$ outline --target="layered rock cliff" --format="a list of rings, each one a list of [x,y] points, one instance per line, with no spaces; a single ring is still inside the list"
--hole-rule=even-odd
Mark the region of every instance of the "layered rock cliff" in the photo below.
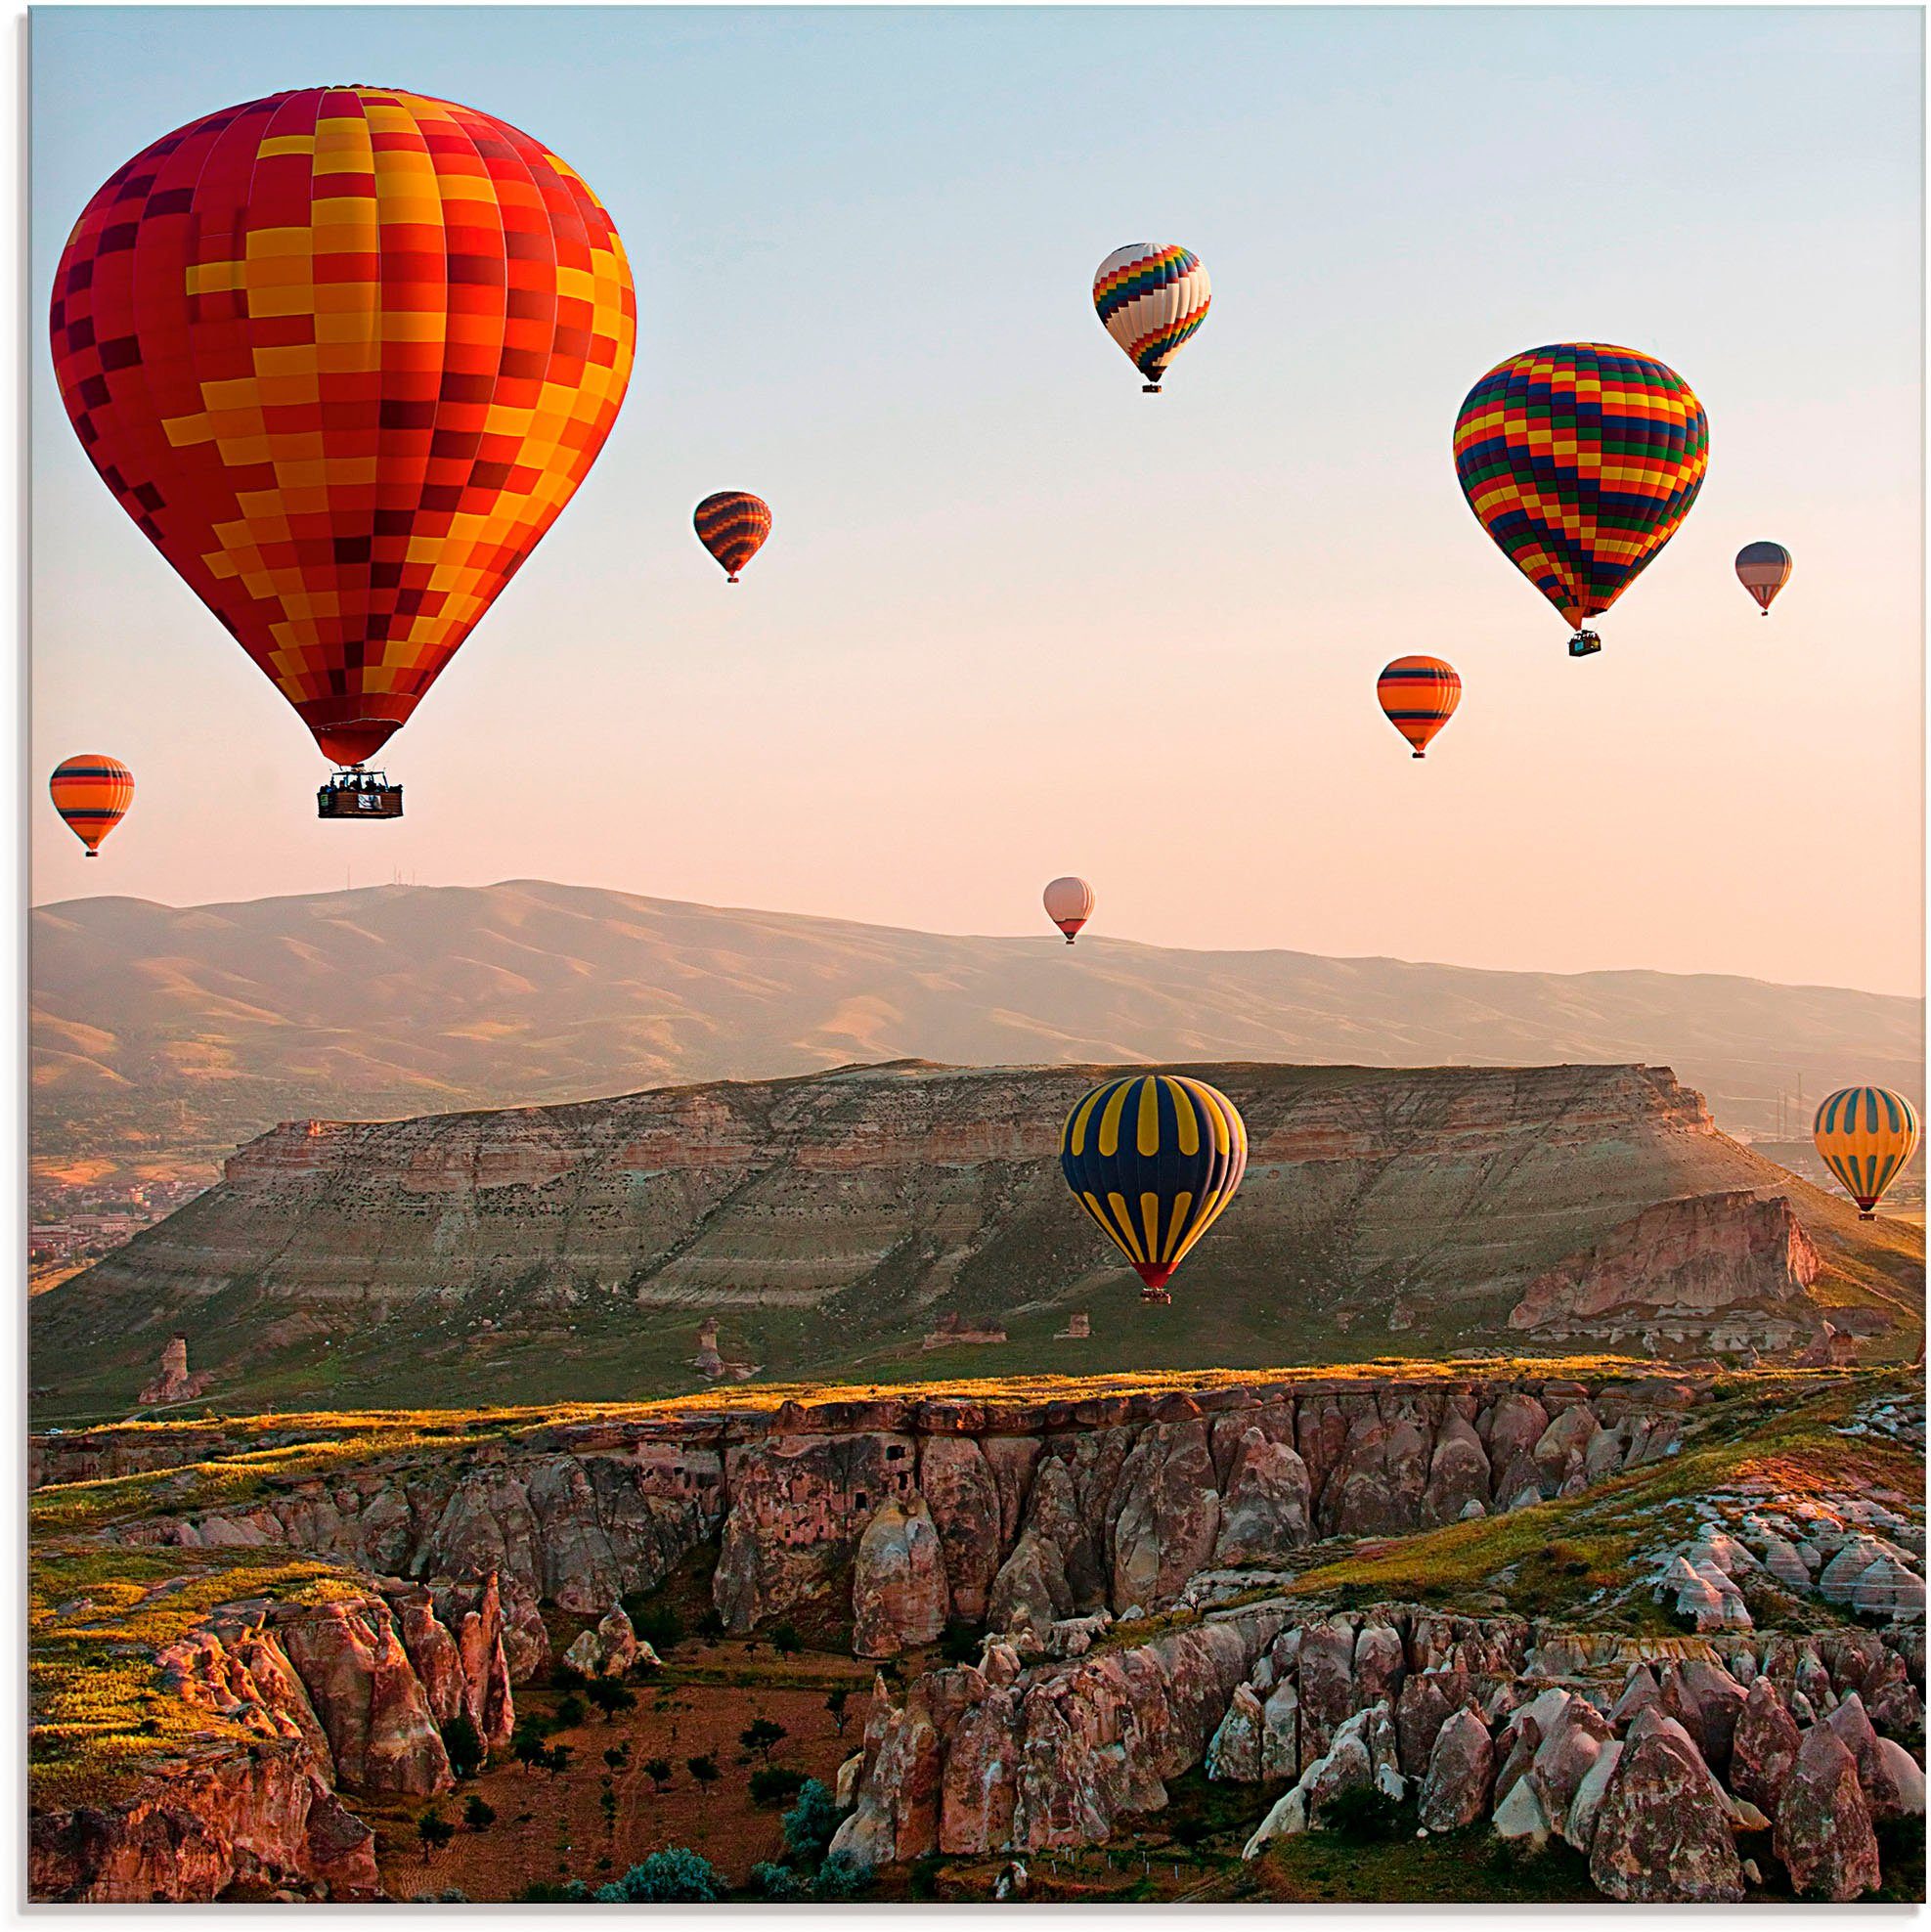
[[[1845,1209],[1722,1136],[1698,1097],[1660,1069],[1595,1067],[1401,1072],[1233,1065],[1193,1069],[1228,1091],[1246,1115],[1252,1152],[1239,1201],[1190,1259],[1172,1319],[1147,1318],[1119,1260],[1066,1196],[1056,1158],[1066,1109],[1103,1069],[951,1070],[905,1062],[800,1079],[667,1089],[594,1103],[378,1123],[294,1122],[234,1155],[222,1184],[34,1305],[34,1379],[42,1398],[132,1400],[158,1329],[185,1332],[224,1402],[245,1399],[250,1378],[272,1358],[277,1388],[360,1389],[362,1400],[419,1401],[425,1376],[460,1402],[509,1374],[519,1397],[625,1396],[694,1381],[671,1308],[722,1309],[771,1376],[836,1367],[883,1347],[914,1351],[938,1305],[1011,1333],[999,1366],[1045,1366],[1070,1306],[1100,1304],[1080,1367],[1144,1366],[1336,1359],[1376,1352],[1378,1336],[1399,1327],[1416,1346],[1493,1332],[1536,1278],[1663,1201],[1786,1194],[1820,1241],[1876,1252]]]

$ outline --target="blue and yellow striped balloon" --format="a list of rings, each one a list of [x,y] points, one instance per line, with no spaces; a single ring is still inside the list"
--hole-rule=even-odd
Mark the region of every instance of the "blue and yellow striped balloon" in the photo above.
[[[1876,1086],[1858,1086],[1835,1091],[1821,1104],[1814,1125],[1814,1140],[1819,1154],[1858,1205],[1862,1219],[1872,1220],[1876,1204],[1913,1156],[1919,1141],[1919,1124],[1914,1109],[1903,1096]]]
[[[1165,1284],[1181,1261],[1231,1201],[1245,1170],[1248,1144],[1245,1123],[1231,1101],[1214,1087],[1189,1076],[1148,1074],[1109,1080],[1083,1096],[1068,1116],[1062,1139],[1062,1168],[1075,1197],[1143,1278],[1142,1299],[1166,1303]]]

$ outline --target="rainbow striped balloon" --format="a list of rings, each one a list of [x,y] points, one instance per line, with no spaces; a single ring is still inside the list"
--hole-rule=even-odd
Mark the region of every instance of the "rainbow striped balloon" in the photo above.
[[[1488,372],[1468,395],[1454,428],[1457,478],[1475,515],[1496,545],[1574,628],[1608,609],[1657,555],[1690,509],[1707,470],[1708,417],[1686,382],[1664,364],[1627,349],[1581,341],[1545,346],[1511,357]]]
[[[1211,303],[1210,282],[1205,266],[1189,249],[1176,245],[1138,243],[1116,250],[1102,262],[1093,282],[1093,300],[1102,324],[1145,378],[1144,392],[1159,393],[1163,376],[1174,356],[1200,328]]]
[[[1458,673],[1444,661],[1427,655],[1409,655],[1396,658],[1383,669],[1378,681],[1378,697],[1385,715],[1411,747],[1414,759],[1424,759],[1427,745],[1453,715],[1460,701],[1463,686]]]
[[[710,495],[697,505],[692,519],[698,540],[727,573],[727,583],[738,583],[738,574],[762,547],[771,532],[772,516],[769,507],[762,499],[745,492],[726,491]]]
[[[86,857],[97,857],[100,844],[127,813],[135,793],[132,773],[121,762],[102,754],[70,756],[57,767],[50,779],[50,792],[57,812],[84,845]]]
[[[1107,1081],[1080,1098],[1067,1118],[1062,1140],[1062,1171],[1077,1200],[1142,1277],[1144,1300],[1166,1302],[1165,1285],[1177,1266],[1230,1202],[1244,1174],[1248,1145],[1245,1123],[1231,1101],[1211,1085],[1184,1076],[1142,1075]]]
[[[1859,1086],[1836,1091],[1821,1102],[1814,1125],[1814,1142],[1821,1157],[1857,1203],[1863,1219],[1871,1220],[1878,1201],[1913,1156],[1919,1141],[1919,1122],[1913,1107],[1903,1096],[1876,1086]]]

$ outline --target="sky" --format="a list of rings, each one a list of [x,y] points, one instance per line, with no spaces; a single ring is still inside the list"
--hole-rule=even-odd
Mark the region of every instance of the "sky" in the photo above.
[[[663,10],[39,7],[32,14],[33,900],[113,891],[181,904],[381,884],[543,879],[957,933],[1040,932],[1039,887],[1070,870],[1097,887],[1095,929],[1164,944],[1380,954],[1514,969],[1711,971],[1915,993],[1922,984],[1921,16],[1897,9]],[[99,183],[146,144],[200,113],[285,88],[355,79],[480,107],[552,146],[613,212],[639,289],[637,372],[606,448],[574,502],[381,758],[408,799],[399,824],[318,824],[311,799],[327,766],[291,711],[127,520],[83,458],[51,380],[45,307],[66,232]],[[1602,655],[1569,661],[1565,626],[1480,531],[1456,486],[1449,441],[1460,401],[1481,373],[1519,348],[1585,337],[1657,354],[1691,383],[1712,422],[1708,481],[1671,546],[1603,620]],[[1212,273],[1213,310],[1153,399],[1092,314],[1092,270],[1116,246],[1184,242]],[[109,751],[137,772],[135,811],[90,864],[46,803],[44,773],[73,751]],[[1460,712],[1418,765],[1375,705],[1381,665],[1417,649],[1448,657],[1466,684]],[[765,496],[775,534],[732,590],[690,533],[692,505],[724,487]],[[1791,549],[1796,572],[1767,622],[1733,577],[1736,549],[1767,537]]]

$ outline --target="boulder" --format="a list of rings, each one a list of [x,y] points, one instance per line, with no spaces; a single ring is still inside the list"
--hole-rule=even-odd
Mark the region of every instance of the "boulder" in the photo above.
[[[1244,1684],[1236,1688],[1227,1712],[1209,1743],[1206,1760],[1206,1776],[1211,1780],[1254,1782],[1262,1778],[1260,1741],[1264,1726],[1263,1704],[1251,1685]]]
[[[1624,1747],[1621,1741],[1612,1738],[1604,1743],[1572,1797],[1561,1826],[1562,1835],[1572,1848],[1586,1857],[1592,1849],[1598,1815]]]
[[[630,1674],[640,1662],[645,1647],[639,1645],[630,1618],[621,1604],[614,1604],[596,1625],[596,1635],[601,1650],[601,1669],[604,1676],[622,1677]],[[655,1652],[650,1650],[650,1662],[656,1662]]]
[[[1758,1675],[1750,1687],[1734,1728],[1730,1766],[1730,1786],[1734,1795],[1774,1818],[1801,1741],[1801,1734],[1774,1681],[1767,1675]]]
[[[1873,1825],[1910,1814],[1923,1814],[1923,1776],[1913,1760],[1891,1740],[1880,1739],[1870,1722],[1859,1693],[1852,1690],[1823,1722],[1851,1753]]]
[[[1231,1482],[1222,1504],[1212,1560],[1219,1566],[1276,1562],[1310,1541],[1310,1481],[1304,1462],[1289,1443],[1271,1440],[1258,1427],[1250,1427],[1241,1435]]]
[[[862,1658],[888,1658],[936,1640],[944,1630],[950,1599],[939,1537],[924,1499],[915,1492],[908,1499],[889,1498],[879,1507],[859,1540],[853,1579],[854,1653]]]
[[[1821,1723],[1806,1731],[1775,1815],[1774,1847],[1799,1896],[1845,1903],[1878,1887],[1881,1881],[1877,1844],[1852,1754],[1829,1725]]]
[[[1071,1614],[1075,1603],[1059,1547],[1036,1530],[1030,1528],[1024,1531],[994,1579],[988,1598],[987,1622],[992,1629],[1005,1631],[1030,1630],[1040,1634]]]
[[[1430,1748],[1419,1803],[1419,1822],[1428,1830],[1437,1832],[1458,1829],[1473,1822],[1487,1811],[1495,1773],[1495,1755],[1490,1734],[1474,1711],[1466,1705],[1448,1716],[1439,1728]]]
[[[1596,1812],[1590,1854],[1591,1881],[1609,1898],[1626,1902],[1672,1903],[1736,1902],[1743,1896],[1742,1876],[1725,1795],[1682,1727],[1653,1709],[1644,1709],[1634,1720]]]

